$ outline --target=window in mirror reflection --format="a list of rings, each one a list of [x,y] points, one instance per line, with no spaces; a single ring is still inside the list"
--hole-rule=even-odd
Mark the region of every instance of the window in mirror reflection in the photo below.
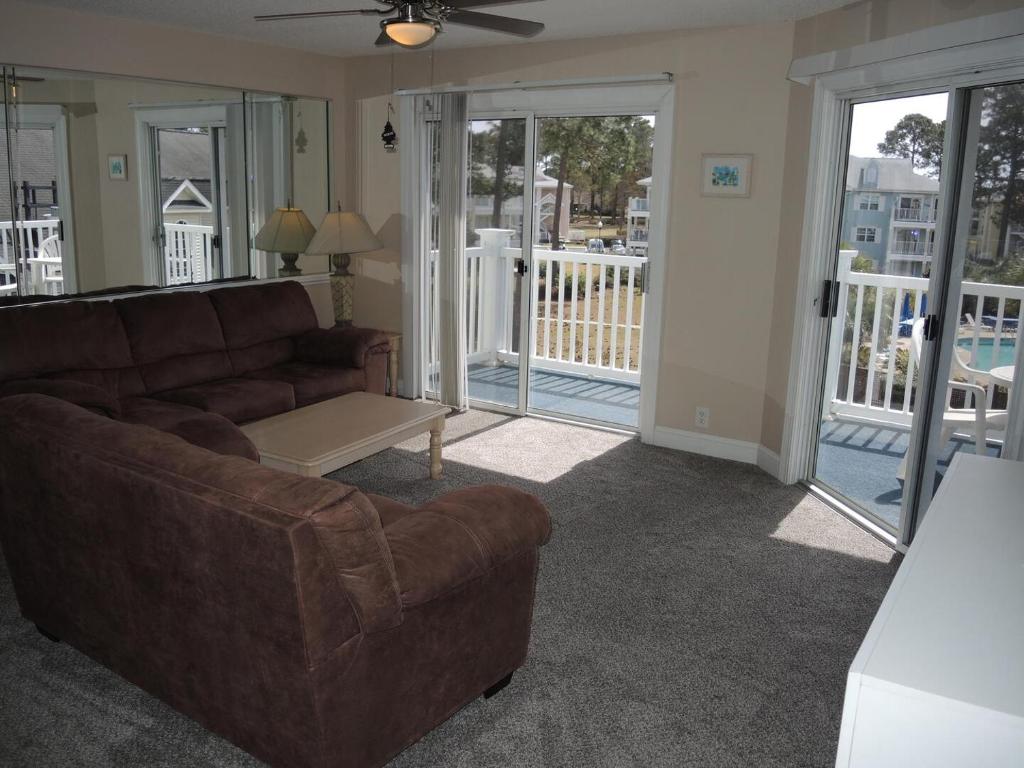
[[[225,279],[276,277],[280,257],[253,249],[252,238],[273,211],[291,200],[317,225],[329,206],[329,115],[326,101],[273,94],[253,94],[224,88],[109,77],[64,71],[0,67],[5,89],[0,112],[0,174],[14,182],[0,184],[0,304],[72,294],[179,286]],[[328,272],[327,257],[302,256],[299,265],[305,274]],[[126,158],[124,175],[112,173],[109,158]]]

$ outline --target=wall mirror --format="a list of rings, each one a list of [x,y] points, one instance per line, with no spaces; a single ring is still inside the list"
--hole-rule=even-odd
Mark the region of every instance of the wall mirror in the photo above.
[[[292,203],[317,227],[329,207],[330,110],[326,100],[48,69],[2,66],[3,108],[0,112],[0,305],[48,300],[63,296],[166,288],[222,281],[277,277],[282,265],[280,254],[256,250],[253,240],[276,209]],[[300,255],[297,266],[303,275],[328,272],[328,257]]]

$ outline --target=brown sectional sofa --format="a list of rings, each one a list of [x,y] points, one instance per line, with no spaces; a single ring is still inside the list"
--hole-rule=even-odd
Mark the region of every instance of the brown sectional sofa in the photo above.
[[[378,767],[474,698],[501,687],[527,657],[540,547],[550,536],[550,517],[536,498],[508,488],[486,487],[458,491],[417,509],[331,481],[303,478],[265,468],[237,425],[359,389],[384,394],[388,352],[387,338],[372,330],[319,328],[307,292],[296,282],[163,294],[108,301],[76,301],[0,310],[0,541],[21,611],[49,637],[60,638],[273,766],[325,768]]]
[[[0,434],[0,539],[22,613],[49,635],[57,636],[273,766],[356,768],[381,765],[481,693],[499,686],[526,660],[540,547],[550,536],[550,518],[538,499],[511,489],[487,487],[458,491],[417,509],[326,480],[303,478],[268,469],[239,456],[220,455],[148,426],[129,424],[43,394],[20,394],[0,401],[6,420]],[[82,346],[51,360],[90,375],[61,377],[54,386],[75,388],[78,379],[88,379],[87,391],[112,389],[127,407],[140,421],[157,423],[184,400],[211,407],[225,391],[194,383],[225,371],[224,350],[204,339],[205,351],[165,343],[136,357],[131,331],[119,346],[72,333]],[[262,372],[284,364],[291,345],[253,335],[240,339],[227,334],[227,357],[233,371]],[[282,404],[288,397],[267,389],[255,397],[247,384],[281,381],[242,375],[225,387],[252,399],[245,416]],[[116,336],[119,325],[107,307],[81,316]],[[30,351],[22,349],[4,369],[32,375]],[[165,361],[193,355],[186,374]],[[148,397],[155,380],[163,399]]]
[[[367,329],[320,329],[307,291],[295,281],[211,290],[157,293],[111,301],[77,301],[0,309],[0,395],[35,392],[64,399],[126,422],[150,425],[212,450],[256,459],[258,455],[249,440],[234,426],[354,391],[385,392],[389,346],[385,334]]]

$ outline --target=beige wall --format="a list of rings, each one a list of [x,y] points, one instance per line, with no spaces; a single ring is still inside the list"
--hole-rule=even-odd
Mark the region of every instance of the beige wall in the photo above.
[[[674,72],[677,78],[673,170],[666,178],[672,197],[657,425],[692,431],[696,406],[711,407],[711,434],[747,441],[760,440],[784,165],[781,150],[786,138],[788,84],[785,80],[794,41],[790,23],[757,27],[677,32],[580,41],[505,46],[438,53],[433,65],[436,83],[502,82]],[[397,156],[385,154],[379,135],[384,122],[389,76],[385,58],[351,59],[346,72],[350,99],[359,108],[348,111],[344,125],[348,165],[361,171],[348,177],[347,198],[361,209],[375,227],[384,227],[385,254],[364,259],[357,289],[357,322],[400,329],[401,285],[398,275],[400,188],[397,182]],[[753,193],[749,199],[729,200],[699,196],[700,153],[754,153]],[[396,87],[421,87],[429,84],[430,53],[414,52],[397,56]]]
[[[810,88],[794,84],[788,87],[788,132],[785,144],[785,173],[783,193],[786,204],[782,209],[776,274],[774,284],[774,311],[771,317],[771,336],[760,442],[773,451],[781,450],[793,333],[807,177],[807,159],[811,126],[812,101]],[[875,0],[859,3],[796,23],[793,58],[846,48],[929,27],[1021,7],[1020,0]]]

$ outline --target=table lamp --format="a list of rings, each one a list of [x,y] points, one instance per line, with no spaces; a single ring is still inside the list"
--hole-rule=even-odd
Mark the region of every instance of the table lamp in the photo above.
[[[347,326],[352,325],[354,276],[349,272],[352,254],[363,253],[383,249],[382,245],[361,214],[354,212],[342,212],[339,204],[338,209],[327,213],[316,234],[306,250],[307,254],[330,254],[334,270],[331,276],[331,286],[336,326]]]
[[[278,271],[279,277],[289,277],[301,275],[301,269],[296,266],[297,257],[306,250],[316,232],[308,218],[301,209],[292,208],[290,200],[287,207],[276,209],[257,235],[254,242],[256,248],[263,251],[280,253],[283,265]]]

